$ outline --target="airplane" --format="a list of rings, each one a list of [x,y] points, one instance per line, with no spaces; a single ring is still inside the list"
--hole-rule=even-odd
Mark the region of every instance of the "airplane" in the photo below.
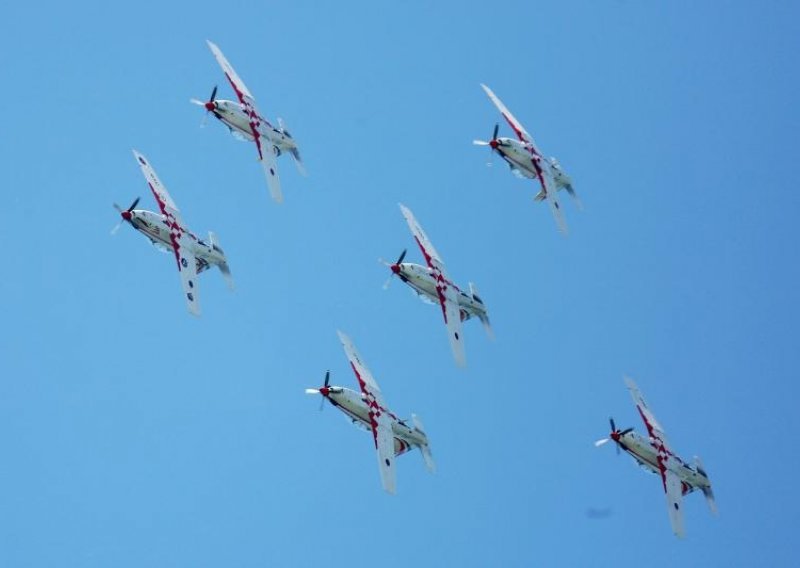
[[[443,261],[410,210],[402,204],[398,204],[415,239],[421,250],[428,266],[411,263],[403,263],[407,250],[403,250],[396,262],[391,263],[381,260],[383,264],[389,267],[392,273],[384,286],[386,290],[392,277],[396,275],[407,284],[421,297],[441,306],[453,354],[457,365],[461,367],[467,366],[463,344],[461,323],[474,316],[479,318],[491,339],[493,335],[486,306],[479,296],[473,283],[469,283],[469,293],[462,291],[451,281],[446,273]]]
[[[557,190],[564,189],[576,200],[580,209],[581,205],[572,184],[571,178],[564,172],[556,158],[545,158],[538,148],[530,135],[488,86],[481,84],[483,89],[519,138],[519,141],[504,137],[498,138],[499,124],[495,125],[491,141],[473,140],[474,145],[488,146],[505,160],[515,175],[523,178],[538,179],[542,190],[533,198],[537,201],[548,200],[560,232],[567,235],[568,229],[561,211],[561,207],[556,194]]]
[[[133,150],[134,155],[161,210],[161,214],[136,208],[141,198],[136,198],[129,208],[123,210],[118,204],[113,204],[123,219],[111,230],[114,235],[125,221],[144,235],[159,249],[174,253],[189,311],[196,316],[200,315],[198,296],[198,289],[195,282],[196,276],[213,265],[218,267],[230,289],[233,289],[233,282],[225,254],[219,245],[215,233],[209,232],[209,243],[204,242],[188,230],[181,220],[179,210],[146,158],[137,151]]]
[[[354,424],[372,432],[377,455],[380,474],[384,490],[391,494],[396,493],[396,474],[394,466],[394,458],[401,455],[414,448],[420,448],[428,472],[435,473],[435,465],[427,436],[417,415],[411,414],[411,425],[400,419],[387,408],[380,389],[349,337],[340,331],[336,331],[360,386],[360,393],[344,387],[329,385],[330,371],[326,373],[323,387],[305,389],[306,394],[318,394],[322,396],[322,406],[326,400],[345,414]]]
[[[284,152],[289,152],[293,159],[300,174],[305,176],[306,172],[296,143],[279,117],[277,128],[260,115],[253,96],[216,44],[207,40],[209,47],[237,95],[238,101],[216,99],[217,88],[215,85],[207,102],[192,98],[190,102],[202,106],[227,126],[232,134],[238,138],[255,142],[259,160],[265,173],[269,190],[274,201],[281,203],[283,199],[277,168],[277,157]]]
[[[695,456],[693,466],[680,459],[670,448],[663,429],[648,406],[637,386],[631,378],[625,377],[625,382],[648,431],[649,437],[644,437],[630,428],[621,431],[617,429],[613,418],[610,419],[611,432],[609,437],[596,441],[594,446],[600,446],[612,439],[617,445],[617,452],[621,448],[630,455],[642,467],[661,476],[667,502],[667,507],[672,528],[675,535],[682,538],[685,534],[682,508],[682,497],[698,489],[704,494],[711,512],[716,515],[717,509],[710,481],[699,457]]]

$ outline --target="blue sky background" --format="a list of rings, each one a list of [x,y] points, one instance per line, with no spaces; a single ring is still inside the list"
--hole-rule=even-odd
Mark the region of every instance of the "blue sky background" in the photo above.
[[[0,51],[6,99],[0,148],[6,187],[0,234],[6,246],[0,292],[0,566],[641,566],[779,566],[796,562],[798,393],[797,183],[798,19],[797,3],[600,1],[568,2],[200,2],[189,3],[11,3],[0,21]],[[440,471],[430,477],[416,451],[399,461],[398,496],[381,491],[371,438],[302,390],[320,384],[327,368],[338,385],[357,386],[334,331],[350,333],[397,414],[422,416]],[[108,236],[118,219],[111,202],[157,208],[130,151],[134,146],[148,156],[195,233],[218,232],[238,286],[231,295],[216,270],[202,275],[200,320],[187,313],[174,264],[128,227]],[[622,380],[624,372],[635,377],[681,456],[701,455],[714,484],[721,516],[713,519],[699,493],[686,498],[686,540],[671,534],[659,479],[591,442],[608,434],[608,417],[643,431]],[[454,366],[438,308],[421,304],[399,281],[383,292],[387,270],[375,261],[409,249],[409,260],[422,261],[396,205],[400,200],[413,210],[459,283],[475,281],[490,310],[497,339],[490,343],[477,321],[466,324],[467,370]],[[301,146],[310,175],[301,179],[287,158],[279,161],[286,203],[272,204],[252,146],[235,140],[213,119],[201,130],[202,109],[188,103],[189,97],[234,96],[204,41],[217,41],[270,119],[282,116]],[[488,137],[500,117],[478,86],[490,84],[548,154],[557,156],[574,181],[586,210],[563,201],[571,236],[559,236],[547,206],[533,203],[536,185],[516,178],[471,139]]]

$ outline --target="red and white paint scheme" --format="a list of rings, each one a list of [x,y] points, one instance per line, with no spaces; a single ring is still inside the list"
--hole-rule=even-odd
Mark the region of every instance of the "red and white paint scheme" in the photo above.
[[[415,239],[425,258],[427,266],[403,262],[407,251],[403,251],[395,263],[382,262],[393,272],[383,288],[387,288],[392,276],[396,275],[423,298],[441,306],[442,311],[455,361],[461,367],[466,366],[461,323],[474,316],[481,320],[489,336],[493,337],[487,309],[473,284],[469,282],[469,293],[462,291],[448,277],[442,259],[415,218],[411,210],[399,203],[401,210]]]
[[[214,265],[218,267],[225,278],[229,287],[233,290],[233,283],[225,255],[219,246],[215,235],[210,232],[208,244],[201,240],[188,230],[184,225],[177,207],[146,158],[134,149],[134,155],[161,210],[161,214],[136,208],[140,199],[138,197],[128,209],[124,210],[115,203],[114,206],[119,212],[123,220],[111,231],[114,235],[123,222],[127,222],[135,229],[143,234],[159,249],[174,253],[180,275],[184,293],[190,313],[199,317],[200,311],[196,279],[198,274]]]
[[[625,382],[648,431],[648,437],[641,436],[630,428],[621,431],[617,429],[613,419],[610,419],[611,430],[610,437],[596,441],[595,446],[600,446],[612,440],[621,448],[635,459],[643,468],[660,475],[666,496],[668,512],[673,531],[679,538],[685,535],[682,507],[682,496],[698,489],[703,492],[712,513],[716,514],[717,510],[710,481],[699,458],[695,455],[693,467],[680,459],[670,448],[663,429],[648,406],[634,381],[625,376]]]
[[[538,180],[542,190],[534,197],[536,201],[547,200],[551,207],[559,230],[565,234],[569,231],[561,212],[561,208],[556,195],[556,190],[565,189],[573,198],[577,199],[570,177],[564,172],[556,159],[552,157],[548,159],[541,153],[530,135],[496,95],[485,84],[480,85],[514,131],[518,139],[498,137],[499,124],[495,126],[491,141],[474,140],[475,145],[488,146],[506,161],[514,174],[520,177]]]
[[[337,331],[348,359],[359,383],[360,393],[347,388],[329,385],[330,373],[326,373],[324,384],[318,388],[309,388],[304,391],[308,394],[319,394],[324,397],[322,403],[327,400],[346,415],[354,424],[372,432],[374,441],[383,488],[390,494],[396,493],[396,478],[394,458],[416,447],[420,449],[427,468],[432,473],[436,471],[427,437],[418,418],[412,414],[411,425],[400,419],[387,408],[379,387],[348,336],[341,332]]]
[[[194,99],[190,101],[205,108],[226,125],[236,137],[255,142],[258,153],[258,157],[266,176],[269,189],[273,199],[280,204],[283,200],[280,182],[278,175],[276,158],[286,151],[291,154],[301,175],[306,174],[297,145],[279,117],[277,128],[262,116],[256,107],[254,97],[220,50],[213,42],[207,40],[209,47],[237,95],[238,101],[216,99],[217,87],[214,88],[208,101]]]

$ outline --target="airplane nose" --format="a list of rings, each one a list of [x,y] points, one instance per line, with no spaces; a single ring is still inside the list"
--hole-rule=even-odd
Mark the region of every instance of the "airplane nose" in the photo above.
[[[610,434],[611,439],[617,442],[620,440],[620,433],[617,431],[615,431]]]
[[[326,386],[324,386],[319,389],[319,393],[324,396],[326,397],[328,396],[330,392],[330,388]]]
[[[390,268],[394,274],[399,274],[400,272],[400,268],[399,264],[392,264]]]
[[[216,105],[214,101],[209,101],[204,104],[207,111],[214,111],[216,107]]]
[[[497,149],[497,148],[499,145],[497,140],[495,139],[494,139],[490,141],[489,144],[492,149]]]
[[[130,222],[132,217],[132,215],[130,211],[126,210],[121,212],[121,215],[123,219]]]

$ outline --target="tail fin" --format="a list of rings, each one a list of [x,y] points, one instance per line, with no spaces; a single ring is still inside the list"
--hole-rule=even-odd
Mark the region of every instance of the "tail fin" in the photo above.
[[[305,168],[300,155],[299,150],[295,147],[290,150],[292,156],[298,171],[301,175],[305,177],[307,176],[307,172]]]
[[[706,499],[709,508],[712,514],[717,515],[718,511],[716,506],[714,494],[710,484],[705,487],[700,487]],[[696,470],[707,479],[709,478],[699,457],[695,456],[694,458]]]
[[[234,290],[234,284],[228,263],[224,252],[220,246],[215,233],[209,231],[209,240],[213,249],[222,256],[222,261],[217,265],[226,281],[229,289]]]
[[[436,467],[425,432],[422,424],[418,417],[414,414],[412,414],[412,420],[415,430],[420,433],[425,437],[425,443],[419,447],[420,449],[427,468],[430,473],[435,473]]]
[[[296,146],[290,149],[290,152],[297,168],[298,172],[303,176],[307,176],[307,173],[303,164],[301,156],[299,151]],[[282,119],[279,116],[278,121],[280,131],[288,138],[293,139],[293,137],[285,126]]]
[[[471,281],[469,284],[470,294],[473,300],[482,306],[483,306],[483,310],[478,316],[490,339],[494,340],[494,334],[490,322],[487,309],[484,303],[478,295],[478,289]]]

